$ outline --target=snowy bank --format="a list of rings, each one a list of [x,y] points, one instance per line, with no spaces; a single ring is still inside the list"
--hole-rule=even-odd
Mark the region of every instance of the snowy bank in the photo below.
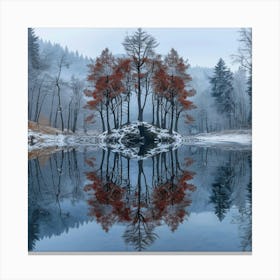
[[[166,152],[177,149],[182,145],[196,145],[210,147],[215,147],[221,149],[251,149],[252,139],[251,130],[235,130],[219,132],[205,133],[192,136],[183,137],[178,133],[173,131],[173,134],[169,134],[169,130],[165,129],[161,129],[145,122],[136,122],[117,129],[112,129],[109,135],[107,131],[98,135],[96,131],[89,134],[64,134],[58,133],[52,134],[48,134],[30,129],[28,131],[28,150],[30,157],[45,153],[51,153],[66,148],[76,148],[87,146],[94,148],[100,148],[118,153],[125,157],[139,160],[151,157],[159,153]]]
[[[184,139],[184,143],[186,144],[207,145],[225,145],[229,146],[232,145],[251,146],[252,144],[252,134],[251,130],[230,130],[228,131],[216,132],[199,134],[197,135],[186,137]]]
[[[97,146],[99,142],[99,139],[96,133],[87,135],[85,134],[63,134],[59,133],[53,134],[48,134],[36,131],[29,129],[28,132],[28,151],[31,152],[39,150],[46,150],[51,148],[60,149],[66,147],[77,147],[85,145],[92,145]]]
[[[28,150],[31,151],[35,149],[42,149],[47,148],[52,146],[56,146],[61,147],[65,146],[65,135],[59,134],[46,134],[34,131],[29,129],[28,132]]]

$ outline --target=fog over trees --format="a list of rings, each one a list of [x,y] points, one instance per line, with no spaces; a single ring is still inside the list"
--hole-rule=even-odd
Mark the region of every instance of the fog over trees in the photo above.
[[[251,128],[252,70],[252,36],[251,29],[240,29],[239,42],[240,46],[232,56],[233,60],[239,67],[236,71],[232,71],[230,65],[226,65],[223,56],[210,68],[196,66],[192,68],[196,61],[188,61],[188,57],[183,57],[173,48],[167,53],[161,54],[157,53],[157,48],[161,42],[140,28],[123,38],[122,44],[124,49],[124,54],[114,54],[114,50],[105,47],[99,56],[91,58],[85,57],[77,51],[73,52],[55,43],[43,41],[37,37],[33,29],[29,27],[28,32],[28,120],[58,128],[65,133],[87,132],[91,130],[110,132],[134,121],[145,121],[159,128],[168,129],[170,133],[177,131],[184,135],[232,129]]]
[[[87,68],[86,66],[90,61],[90,59],[81,55],[77,52],[70,52],[67,47],[63,49],[59,44],[54,44],[40,40],[35,34],[32,28],[28,30],[28,52],[29,59],[28,72],[28,119],[32,121],[51,126],[65,130],[70,130],[75,132],[77,128],[84,128],[83,118],[85,101],[83,93]]]

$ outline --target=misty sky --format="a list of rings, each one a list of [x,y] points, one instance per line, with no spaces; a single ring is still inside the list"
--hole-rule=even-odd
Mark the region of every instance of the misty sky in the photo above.
[[[191,66],[195,66],[214,67],[220,57],[222,57],[230,68],[235,69],[239,66],[232,64],[231,54],[236,53],[239,45],[238,38],[238,28],[144,28],[144,30],[153,35],[160,44],[155,51],[161,54],[166,54],[171,48],[175,48],[184,59],[188,59]],[[99,55],[104,48],[108,47],[113,54],[120,54],[125,53],[122,44],[125,36],[134,32],[137,28],[35,28],[35,32],[40,38],[66,46],[72,51],[76,51],[89,57],[94,58]]]

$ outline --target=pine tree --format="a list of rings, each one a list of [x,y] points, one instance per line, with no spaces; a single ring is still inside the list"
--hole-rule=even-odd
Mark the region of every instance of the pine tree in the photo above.
[[[40,65],[39,49],[38,38],[34,33],[34,29],[30,28],[28,28],[28,116],[29,120],[35,120],[36,118],[36,114],[34,118],[33,113],[33,100],[35,100],[35,91],[37,83],[36,82],[39,75]]]
[[[211,88],[211,95],[215,98],[218,112],[226,116],[228,120],[230,129],[232,126],[232,116],[234,112],[235,108],[233,100],[233,75],[231,71],[226,67],[225,63],[221,57],[220,59],[215,67],[214,72],[214,77],[210,78]]]
[[[230,163],[229,163],[225,166],[219,167],[217,171],[217,176],[214,183],[212,185],[212,194],[210,197],[210,202],[214,204],[215,213],[221,222],[224,218],[226,213],[229,209],[231,205],[231,198],[232,180],[234,176],[234,171],[232,167],[231,168]]]
[[[28,28],[28,60],[29,70],[31,66],[33,69],[38,69],[39,67],[39,50],[38,37],[36,36],[33,28]]]

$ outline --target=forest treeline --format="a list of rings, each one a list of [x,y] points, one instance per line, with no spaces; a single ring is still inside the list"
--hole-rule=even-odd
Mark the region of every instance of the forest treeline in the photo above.
[[[78,128],[80,129],[84,127],[84,121],[86,114],[86,110],[82,108],[85,104],[84,95],[86,69],[86,65],[90,63],[90,59],[81,55],[77,52],[70,52],[67,47],[63,48],[58,44],[53,44],[49,42],[44,42],[36,36],[34,29],[30,28],[28,30],[28,120],[47,125],[64,130],[75,132]]]
[[[168,129],[170,133],[177,131],[183,134],[191,134],[229,129],[251,128],[252,68],[252,59],[251,52],[252,44],[251,29],[241,29],[239,37],[240,47],[232,57],[234,62],[239,64],[238,71],[232,72],[221,57],[214,68],[191,67],[187,60],[179,55],[175,49],[171,49],[169,53],[165,55],[157,54],[156,49],[159,44],[153,36],[140,29],[125,37],[122,43],[126,54],[113,55],[108,48],[104,49],[99,56],[94,59],[88,58],[55,44],[44,42],[37,37],[33,28],[28,28],[28,119],[36,122],[43,123],[58,128],[63,131],[74,132],[81,130],[85,132],[89,129],[109,131],[137,120],[141,122],[145,121],[163,129]]]

